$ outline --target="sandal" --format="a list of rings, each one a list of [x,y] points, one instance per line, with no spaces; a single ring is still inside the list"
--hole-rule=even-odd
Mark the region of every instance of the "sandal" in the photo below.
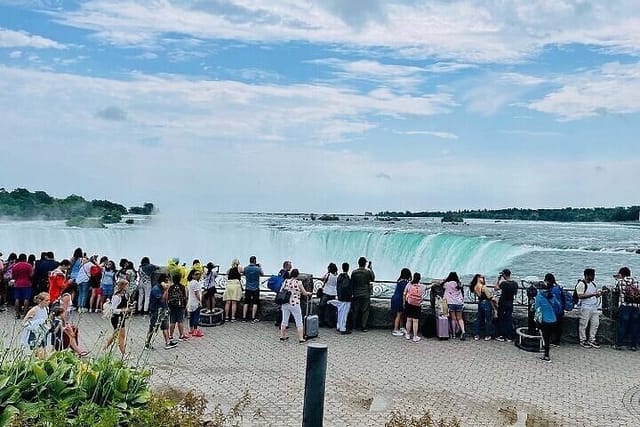
[[[280,337],[280,341],[284,341],[283,342],[289,339],[289,337]]]
[[[299,339],[299,343],[304,343],[307,341],[304,339],[300,340]]]
[[[80,351],[82,352],[78,353],[78,356],[82,358],[88,356],[90,353],[90,351]]]

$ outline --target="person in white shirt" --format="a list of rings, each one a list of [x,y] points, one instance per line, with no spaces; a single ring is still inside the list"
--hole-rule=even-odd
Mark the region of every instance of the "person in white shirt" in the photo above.
[[[193,337],[203,337],[204,335],[199,328],[200,312],[202,305],[202,285],[200,280],[202,273],[196,269],[192,269],[187,277],[188,281],[188,296],[187,309],[189,316],[190,335]]]
[[[579,280],[575,288],[578,297],[580,309],[579,332],[580,345],[585,348],[599,348],[600,346],[596,341],[596,335],[599,325],[598,299],[602,293],[597,287],[594,281],[595,277],[595,270],[591,268],[584,269],[584,278]],[[587,340],[587,326],[589,329],[589,337]]]

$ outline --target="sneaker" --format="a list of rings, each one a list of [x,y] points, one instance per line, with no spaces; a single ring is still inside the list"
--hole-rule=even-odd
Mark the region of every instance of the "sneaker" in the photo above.
[[[421,339],[421,337],[419,336],[414,336],[413,338],[413,342],[419,342]]]
[[[407,332],[406,329],[407,328],[401,327],[400,330],[401,333],[404,334]]]
[[[244,323],[248,322],[247,318],[243,318],[242,321]]]
[[[558,344],[550,343],[550,347],[553,347],[556,348],[560,346]]]
[[[167,342],[164,348],[167,349],[171,349],[177,347],[177,343],[174,341],[171,341]]]
[[[150,344],[145,344],[144,349],[149,350],[154,350],[155,348]]]
[[[463,332],[460,336],[460,340],[463,341],[467,340],[466,339],[466,334],[464,333]]]
[[[368,329],[366,328],[363,328],[362,327],[361,332],[365,333],[368,332]]]
[[[403,336],[404,334],[399,330],[394,330],[393,332],[392,330],[392,335],[395,336]]]
[[[186,341],[191,337],[187,335],[183,335],[179,337],[179,340],[182,341]]]
[[[254,320],[253,318],[253,323],[259,323],[260,321],[260,319],[259,318],[255,318]]]
[[[589,341],[588,343],[592,348],[599,349],[600,347],[601,346],[594,341]]]
[[[199,337],[204,337],[204,335],[202,331],[200,330],[196,330],[192,335],[192,336]]]
[[[624,348],[623,346],[614,345],[611,347],[615,350],[621,351],[625,349]]]
[[[581,341],[580,344],[583,348],[591,348],[590,344],[586,341]]]
[[[405,334],[405,338],[406,340],[410,340],[411,338],[410,334],[406,333]]]
[[[551,360],[549,356],[540,356],[539,359],[544,362],[551,362]]]
[[[637,347],[635,346],[633,346],[629,349],[634,352],[637,351]]]
[[[486,336],[484,339],[484,341],[491,341],[492,339],[492,337],[490,336]]]
[[[480,338],[477,334],[476,336],[475,334],[474,339],[476,341],[480,340]]]
[[[500,336],[496,338],[496,340],[501,342],[505,342],[507,340],[504,337]],[[486,338],[485,339],[486,341]]]

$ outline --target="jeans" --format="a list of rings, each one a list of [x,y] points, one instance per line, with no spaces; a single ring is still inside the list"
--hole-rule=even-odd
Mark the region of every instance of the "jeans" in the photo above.
[[[624,346],[626,336],[629,335],[631,347],[638,347],[639,334],[640,308],[633,306],[621,305],[619,311],[619,315],[617,323],[617,329],[616,346]]]
[[[543,339],[544,347],[544,356],[549,358],[549,353],[551,341],[551,336],[556,327],[556,323],[540,323],[540,327]]]
[[[580,308],[579,333],[579,338],[581,343],[587,340],[586,331],[588,325],[589,327],[589,341],[595,342],[596,336],[597,331],[599,326],[599,313],[597,308]]]
[[[152,286],[150,282],[146,282],[138,285],[138,295],[137,308],[139,312],[142,311],[146,312],[149,311],[150,295],[151,290]]]
[[[78,283],[79,294],[78,295],[78,308],[85,308],[87,307],[87,303],[89,292],[89,282]]]
[[[368,319],[370,308],[370,296],[365,297],[354,297],[352,301],[353,313],[353,325],[355,330],[359,325],[362,330],[367,328]]]
[[[189,325],[191,329],[195,329],[199,326],[200,316],[200,308],[196,309],[196,310],[189,312]]]
[[[318,308],[318,313],[321,325],[325,325],[329,327],[335,327],[337,320],[336,310],[333,305],[329,305],[328,302],[336,298],[336,296],[332,295],[323,294]]]
[[[513,319],[513,305],[507,305],[503,306],[498,306],[498,318],[497,323],[498,331],[498,335],[508,339],[514,340]]]
[[[552,344],[556,345],[560,345],[561,338],[562,336],[563,327],[564,312],[562,314],[556,315],[557,319],[555,326],[556,327],[552,329],[551,333],[551,337],[550,339]]]
[[[493,325],[492,306],[489,300],[483,300],[478,303],[478,310],[476,322],[476,335],[480,336],[489,337],[493,336]]]

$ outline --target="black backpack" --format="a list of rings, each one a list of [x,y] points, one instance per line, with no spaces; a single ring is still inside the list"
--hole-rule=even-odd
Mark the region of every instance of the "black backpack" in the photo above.
[[[182,284],[174,284],[170,286],[168,293],[168,297],[167,304],[171,307],[182,307],[184,304],[184,292]]]
[[[574,306],[578,304],[580,300],[578,296],[577,287],[580,283],[583,283],[585,285],[585,289],[584,292],[586,292],[587,288],[587,286],[585,282],[581,279],[579,280],[578,280],[574,289],[572,297]]]

